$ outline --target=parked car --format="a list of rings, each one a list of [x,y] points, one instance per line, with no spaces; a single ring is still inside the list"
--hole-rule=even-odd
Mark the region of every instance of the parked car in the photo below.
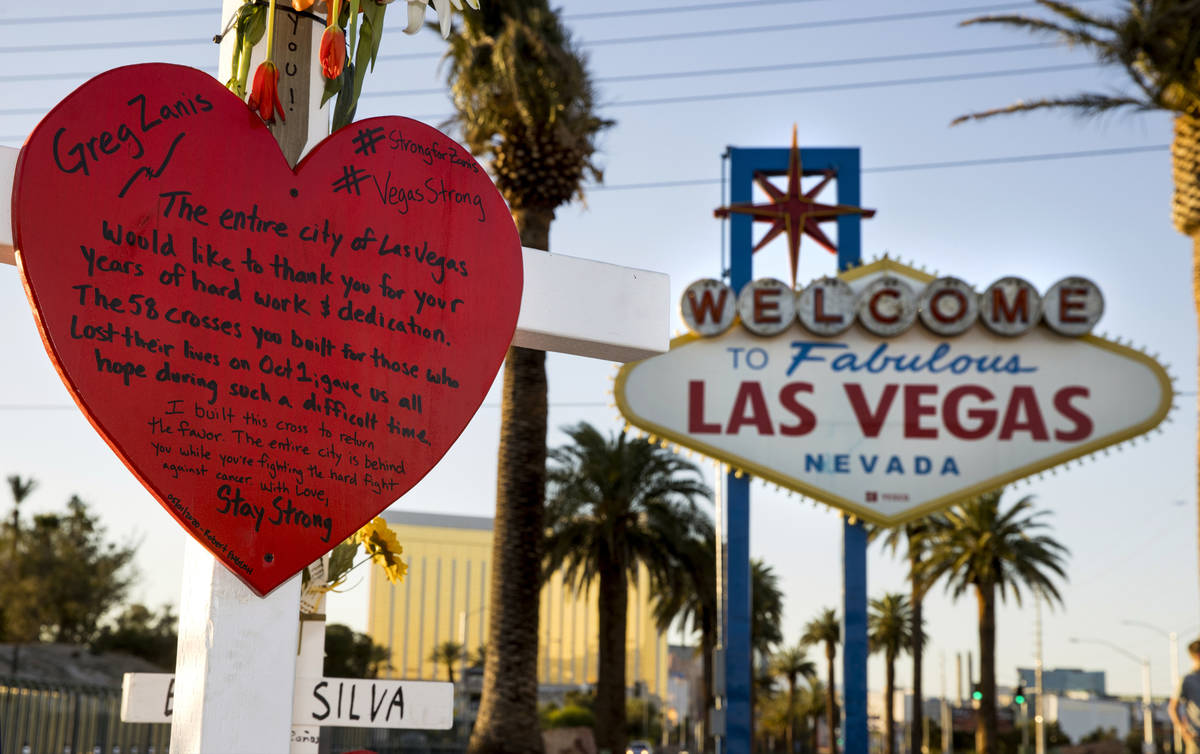
[[[626,754],[653,754],[653,752],[650,744],[642,739],[638,741],[630,742],[626,750]]]

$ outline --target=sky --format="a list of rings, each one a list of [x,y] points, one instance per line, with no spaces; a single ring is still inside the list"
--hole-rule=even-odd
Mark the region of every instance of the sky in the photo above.
[[[719,275],[723,226],[711,213],[722,201],[722,155],[728,146],[786,147],[795,123],[800,145],[861,147],[863,204],[878,213],[863,224],[863,259],[889,254],[968,281],[980,289],[1005,274],[1025,277],[1043,291],[1065,275],[1086,275],[1104,290],[1106,309],[1097,329],[1158,354],[1177,382],[1177,406],[1162,431],[1092,461],[1015,486],[1005,499],[1031,495],[1070,554],[1062,604],[1042,612],[1045,666],[1106,670],[1110,693],[1141,693],[1137,662],[1106,646],[1070,639],[1103,640],[1150,661],[1154,694],[1169,692],[1167,631],[1178,631],[1184,644],[1200,633],[1196,480],[1196,317],[1189,285],[1189,241],[1170,227],[1170,115],[1115,114],[1093,121],[1047,112],[949,127],[954,116],[1042,96],[1123,89],[1121,73],[1095,66],[1086,54],[1011,30],[957,24],[985,12],[1037,12],[1032,3],[795,0],[728,2],[566,0],[562,6],[569,27],[587,54],[604,116],[616,122],[600,139],[604,183],[558,213],[549,238],[555,252],[668,273],[673,307],[690,281]],[[140,577],[131,598],[151,604],[178,603],[184,533],[127,471],[74,407],[41,346],[15,267],[0,268],[0,472],[39,479],[27,512],[57,509],[75,492],[90,503],[116,541],[137,542]],[[89,78],[114,66],[168,61],[216,72],[219,4],[95,0],[73,15],[66,7],[7,3],[0,11],[0,145],[18,147],[48,108]],[[751,494],[751,552],[776,570],[785,596],[784,637],[793,642],[821,608],[840,604],[840,514],[755,482]],[[390,15],[379,64],[365,84],[358,117],[401,114],[437,125],[451,112],[438,59],[445,45],[435,33],[404,36],[398,7]],[[431,474],[394,506],[404,510],[487,516],[493,513],[499,403],[495,387],[461,438]],[[552,354],[549,363],[551,444],[566,441],[559,428],[582,421],[615,430],[623,423],[610,403],[614,363]],[[954,692],[955,654],[977,651],[975,598],[946,595],[939,586],[927,600],[926,693]],[[998,610],[997,677],[1002,686],[1015,682],[1017,666],[1033,666],[1034,605],[1010,601]],[[868,592],[907,591],[902,561],[874,545],[869,552]],[[330,603],[330,619],[365,625],[365,584]],[[800,281],[833,272],[834,258],[810,243],[802,247]],[[755,257],[755,276],[788,277],[782,240]],[[1080,4],[1091,12],[1113,12],[1116,3],[1092,0]],[[882,687],[882,666],[877,658],[870,665],[870,687]],[[910,683],[910,664],[903,660],[896,681]]]

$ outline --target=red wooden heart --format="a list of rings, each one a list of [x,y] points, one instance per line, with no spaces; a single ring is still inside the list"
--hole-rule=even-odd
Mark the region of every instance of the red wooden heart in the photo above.
[[[22,150],[17,168],[13,217],[19,265],[47,350],[79,406],[121,459],[181,525],[260,595],[267,593],[349,535],[417,483],[448,450],[482,402],[514,333],[522,288],[521,247],[507,207],[483,169],[461,147],[435,129],[402,117],[383,117],[357,122],[326,139],[292,171],[260,118],[207,74],[177,65],[145,64],[108,71],[75,90],[40,123]]]

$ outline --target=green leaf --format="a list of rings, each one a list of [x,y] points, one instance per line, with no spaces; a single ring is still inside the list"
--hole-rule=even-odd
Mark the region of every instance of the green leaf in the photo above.
[[[353,99],[355,106],[359,98],[363,82],[366,74],[370,67],[369,59],[371,54],[371,45],[367,39],[368,44],[359,44],[354,58]]]
[[[333,131],[336,131],[353,121],[356,110],[357,97],[355,95],[355,88],[352,84],[348,86],[343,85],[338,94],[334,109],[333,122]],[[355,74],[355,64],[348,60],[343,73],[344,81],[352,81]]]
[[[387,5],[376,3],[368,3],[364,11],[364,21],[359,42],[360,46],[369,39],[370,55],[370,67],[372,71],[379,51],[384,25],[384,16]]]
[[[353,566],[353,561],[359,546],[349,541],[340,543],[331,553],[328,569],[328,582],[333,583],[339,581],[348,573]]]
[[[351,45],[350,52],[352,58],[355,54],[355,48],[358,25],[358,19],[360,7],[360,0],[350,0],[350,23],[348,39]]]
[[[341,91],[345,77],[344,69],[341,75],[332,80],[323,78],[324,88],[321,103],[322,107],[332,97]]]
[[[243,17],[245,21],[246,37],[252,46],[260,41],[265,33],[267,24],[267,8],[263,6],[253,5],[243,6]]]

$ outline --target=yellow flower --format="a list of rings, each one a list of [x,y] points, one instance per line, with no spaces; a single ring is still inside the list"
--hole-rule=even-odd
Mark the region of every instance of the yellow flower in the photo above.
[[[403,549],[392,531],[382,517],[376,517],[358,531],[355,536],[355,541],[362,545],[368,556],[382,568],[392,584],[399,583],[407,572],[407,565],[400,559]]]

